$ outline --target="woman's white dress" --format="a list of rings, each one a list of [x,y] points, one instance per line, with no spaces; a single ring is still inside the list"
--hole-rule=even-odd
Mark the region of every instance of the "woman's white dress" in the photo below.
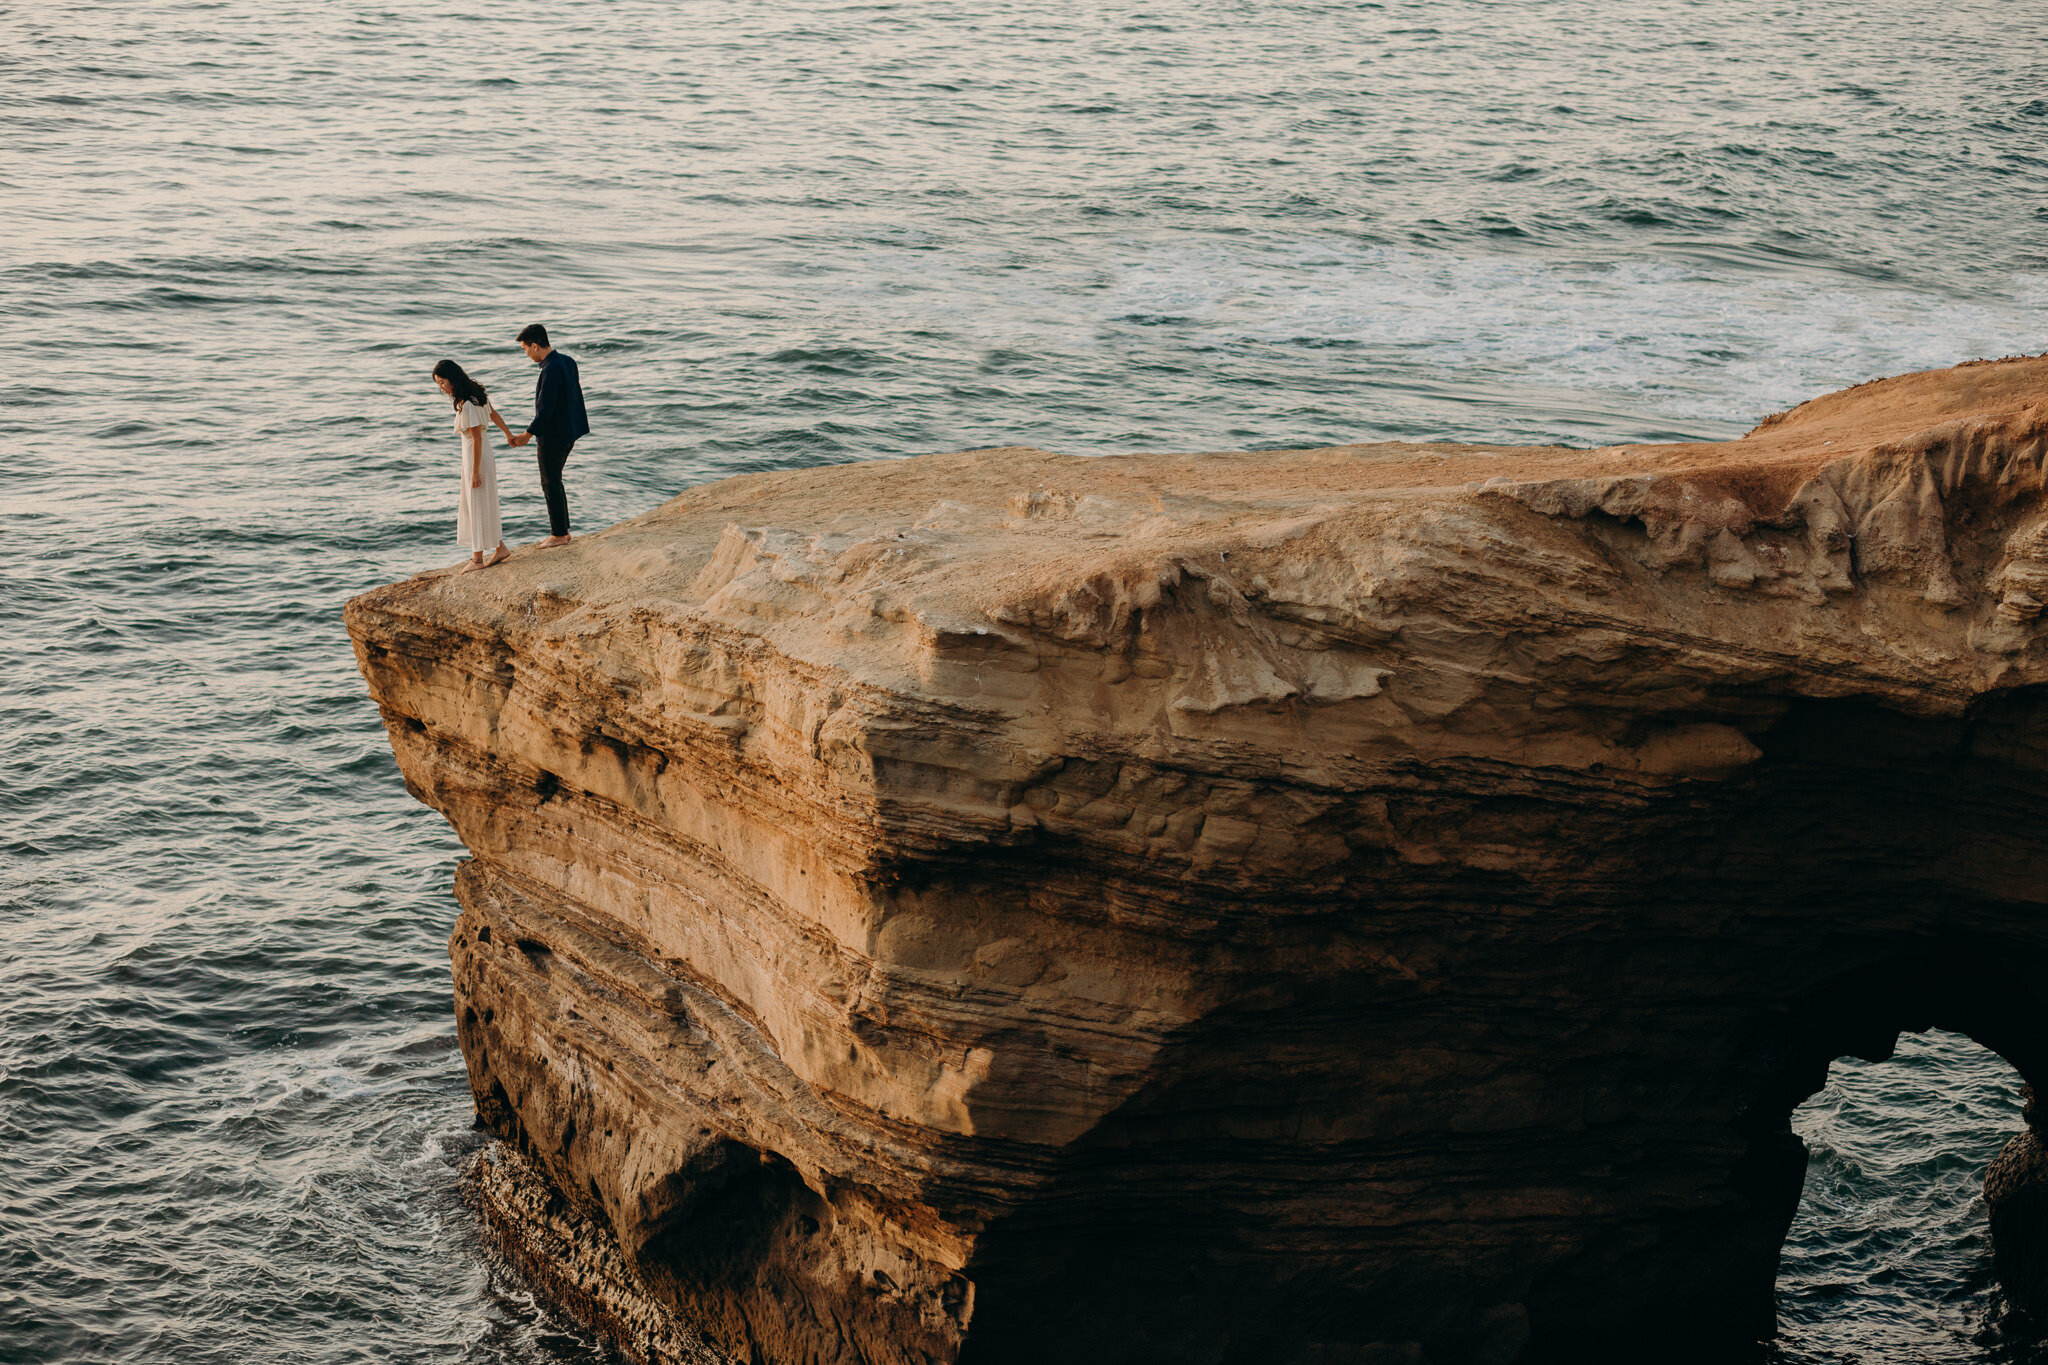
[[[482,482],[480,487],[471,487],[466,433],[471,429],[487,427],[490,419],[490,405],[465,401],[456,408],[455,427],[458,437],[460,491],[458,505],[457,536],[460,546],[473,552],[490,553],[503,540],[494,455],[486,444],[481,457]]]

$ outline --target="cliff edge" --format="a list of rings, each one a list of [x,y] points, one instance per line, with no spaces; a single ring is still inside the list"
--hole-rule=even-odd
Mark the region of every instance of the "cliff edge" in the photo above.
[[[1591,1356],[1635,1341],[1714,1359],[1769,1333],[1776,1258],[1805,1167],[1787,1118],[1839,1054],[1887,1055],[1900,1029],[1951,1027],[1998,1049],[2035,1085],[2048,1077],[2048,649],[2048,357],[1891,378],[1812,401],[1732,443],[1569,450],[1443,444],[1084,459],[1014,448],[725,479],[566,548],[522,553],[489,573],[422,576],[354,599],[346,620],[411,792],[447,816],[469,849],[451,946],[460,1034],[481,1118],[507,1140],[478,1182],[513,1253],[640,1358],[814,1362],[1484,1362]]]

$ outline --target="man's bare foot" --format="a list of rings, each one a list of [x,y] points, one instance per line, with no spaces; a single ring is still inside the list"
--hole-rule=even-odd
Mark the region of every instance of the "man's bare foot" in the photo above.
[[[565,534],[558,536],[552,535],[536,543],[540,547],[549,547],[565,545],[571,542],[571,536]]]

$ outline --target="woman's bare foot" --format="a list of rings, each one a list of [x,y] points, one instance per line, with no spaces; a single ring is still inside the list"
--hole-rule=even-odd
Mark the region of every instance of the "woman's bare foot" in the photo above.
[[[538,542],[537,547],[550,547],[570,544],[571,538],[568,534],[557,536],[552,535]]]
[[[477,567],[489,567],[505,561],[510,558],[510,552],[503,542],[500,542],[490,557],[480,563]]]

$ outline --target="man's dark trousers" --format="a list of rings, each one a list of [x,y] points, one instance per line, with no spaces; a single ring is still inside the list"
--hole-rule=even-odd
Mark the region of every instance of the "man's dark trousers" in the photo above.
[[[570,527],[566,492],[561,475],[574,443],[574,438],[563,440],[535,436],[540,480],[548,513],[551,537],[568,536]]]

